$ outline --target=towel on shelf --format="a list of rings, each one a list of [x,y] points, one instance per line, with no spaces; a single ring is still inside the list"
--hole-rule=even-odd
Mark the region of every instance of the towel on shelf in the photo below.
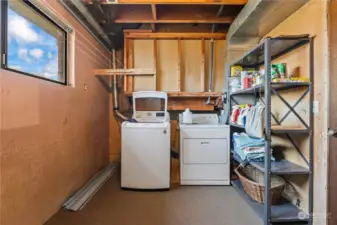
[[[265,143],[264,139],[260,138],[253,138],[244,133],[238,134],[239,133],[234,133],[233,135],[233,139],[234,151],[241,160],[242,161],[247,163],[251,161],[255,161],[262,162],[264,161],[265,151]],[[271,155],[271,160],[276,160]]]

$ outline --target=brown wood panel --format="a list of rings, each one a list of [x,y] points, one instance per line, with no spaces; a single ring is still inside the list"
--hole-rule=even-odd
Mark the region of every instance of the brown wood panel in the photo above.
[[[177,91],[178,89],[177,85],[178,75],[178,41],[176,40],[157,40],[158,53],[157,64],[158,68],[157,75],[158,86],[158,90],[169,91]]]
[[[224,62],[225,55],[224,57],[225,41],[223,40],[215,40],[214,45],[214,83],[213,87],[214,87],[213,91],[223,91],[224,87],[224,81],[225,75],[224,70],[225,60]]]
[[[136,69],[147,68],[154,68],[155,66],[155,60],[153,56],[153,51],[154,46],[153,44],[153,40],[134,40],[134,66]],[[149,90],[154,91],[156,87],[155,82],[155,76],[139,77],[139,76],[134,78],[134,91],[142,91]],[[155,69],[150,69],[153,70]]]
[[[183,72],[183,91],[188,92],[196,92],[200,91],[200,86],[202,82],[200,78],[200,65],[202,60],[201,53],[200,55],[201,49],[200,40],[183,40],[182,43],[182,48],[183,52],[182,55],[184,63]]]
[[[214,110],[214,106],[212,105],[205,105],[206,99],[202,98],[174,98],[170,100],[168,104],[168,109],[171,110],[184,110],[187,108],[189,108],[194,111],[212,111]]]

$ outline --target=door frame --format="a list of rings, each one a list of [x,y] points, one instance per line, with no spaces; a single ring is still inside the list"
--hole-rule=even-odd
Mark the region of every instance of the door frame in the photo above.
[[[337,0],[330,0],[328,7],[328,36],[329,44],[328,42],[329,50],[329,87],[328,94],[329,92],[328,101],[328,127],[330,128],[337,129],[337,97],[332,96],[336,96],[337,76],[337,29],[336,31],[337,23]],[[327,173],[328,177],[327,194],[327,224],[332,225],[337,224],[337,191],[337,175],[336,177],[337,169],[337,137],[328,136],[328,153],[327,157],[328,163],[328,169]]]

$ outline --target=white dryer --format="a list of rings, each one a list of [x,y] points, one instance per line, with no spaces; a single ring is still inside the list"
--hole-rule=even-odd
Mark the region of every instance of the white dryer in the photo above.
[[[133,92],[133,118],[134,122],[123,122],[122,127],[122,141],[121,164],[121,187],[125,189],[154,190],[165,189],[170,189],[170,170],[171,166],[170,133],[170,119],[167,110],[167,94],[164,92]]]
[[[218,123],[218,118],[217,114],[212,113],[210,114],[193,114],[192,120],[192,124],[186,124],[180,123],[180,169],[181,173],[180,176],[181,180],[180,181],[181,185],[230,185],[230,138],[229,127],[230,126]]]

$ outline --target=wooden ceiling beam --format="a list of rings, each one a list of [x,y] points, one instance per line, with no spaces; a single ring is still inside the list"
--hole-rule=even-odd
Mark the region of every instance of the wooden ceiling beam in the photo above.
[[[162,33],[156,32],[134,32],[130,33],[128,32],[124,32],[124,34],[126,38],[135,39],[203,39],[201,38],[206,39],[225,40],[226,38],[226,33],[178,33],[160,32]]]
[[[202,23],[215,24],[213,23],[220,24],[231,24],[234,20],[234,18],[232,17],[221,17],[223,18],[219,18],[199,19],[195,19],[187,18],[183,19],[175,18],[159,19],[155,20],[151,19],[142,19],[122,18],[117,18],[112,22],[117,23],[143,23],[158,24],[163,23],[161,24],[174,23],[190,23],[195,24]]]
[[[162,1],[154,0],[116,0],[119,2],[117,3],[112,2],[114,1],[100,0],[101,5],[102,4],[135,4],[198,4],[219,5],[244,5],[249,1],[247,0],[160,0]],[[83,0],[81,1],[88,4],[92,4],[93,0]]]

